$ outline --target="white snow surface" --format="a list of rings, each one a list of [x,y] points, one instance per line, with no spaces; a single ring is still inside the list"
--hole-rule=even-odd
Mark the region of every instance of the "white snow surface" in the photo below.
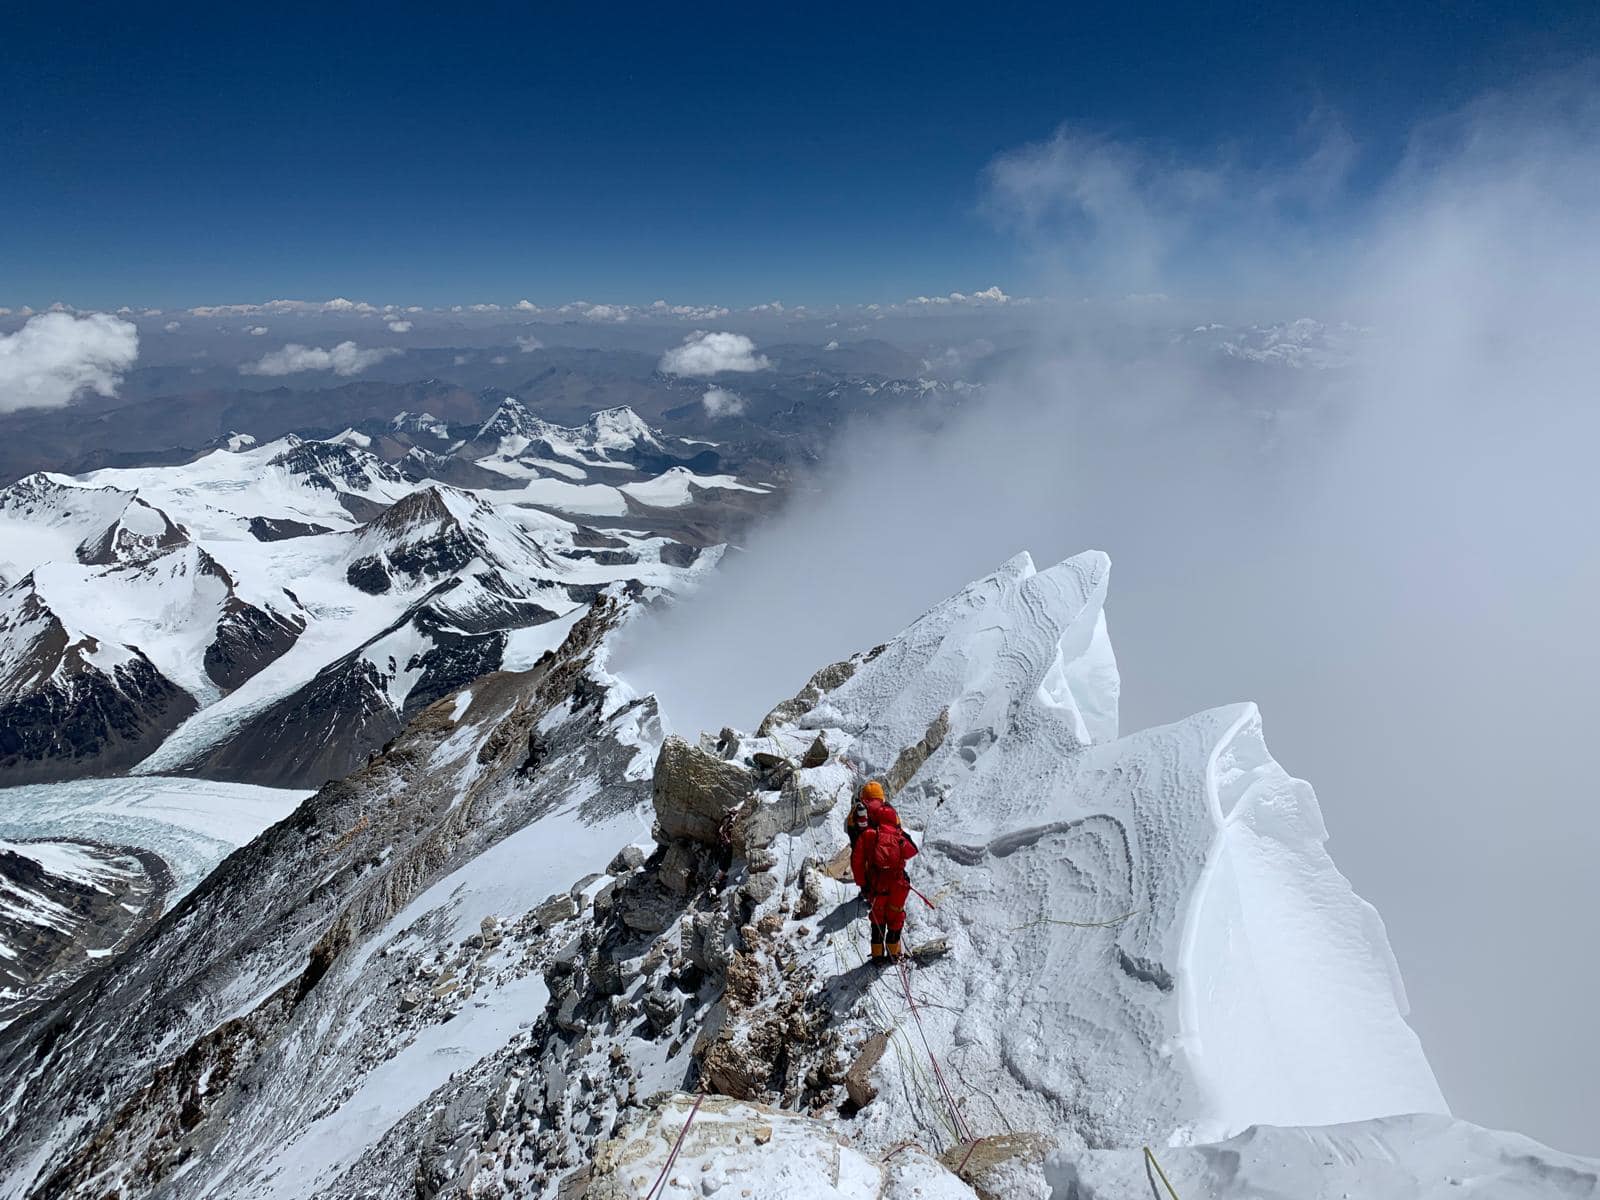
[[[756,1196],[768,1200],[971,1200],[977,1195],[917,1147],[909,1147],[886,1162],[851,1145],[824,1122],[755,1104],[708,1097],[697,1110],[691,1097],[674,1096],[649,1120],[633,1125],[611,1145],[595,1167],[601,1182],[588,1193],[600,1200],[644,1196],[659,1181],[659,1198],[722,1197],[733,1200]]]
[[[1156,1150],[1156,1160],[1179,1196],[1201,1200],[1347,1200],[1549,1200],[1600,1195],[1600,1162],[1554,1151],[1518,1134],[1492,1131],[1438,1114],[1417,1114],[1318,1128],[1252,1127],[1236,1137],[1214,1145]],[[1151,1195],[1145,1155],[1141,1149],[1058,1155],[1046,1167],[1055,1200],[1124,1200]]]
[[[148,850],[166,862],[174,877],[174,893],[168,898],[168,908],[200,882],[226,855],[287,815],[311,792],[215,782],[189,778],[143,777],[71,781],[0,789],[0,838],[18,840],[75,838]],[[37,858],[34,846],[24,851]]]
[[[656,507],[681,507],[694,501],[691,489],[741,491],[762,494],[771,490],[763,487],[741,483],[735,476],[727,475],[704,476],[697,475],[685,467],[678,466],[669,469],[661,475],[648,481],[620,485],[619,490],[639,502]]]

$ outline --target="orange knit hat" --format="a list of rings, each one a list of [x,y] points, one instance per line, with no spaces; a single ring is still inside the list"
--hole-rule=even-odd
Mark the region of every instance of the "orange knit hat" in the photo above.
[[[863,801],[881,802],[885,801],[885,792],[881,783],[876,780],[870,780],[861,788],[860,797]]]

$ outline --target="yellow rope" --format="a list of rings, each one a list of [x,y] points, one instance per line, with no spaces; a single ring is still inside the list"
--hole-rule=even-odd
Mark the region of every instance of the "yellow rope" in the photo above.
[[[1148,1165],[1153,1167],[1167,1191],[1172,1200],[1179,1200],[1176,1192],[1167,1176],[1148,1145],[1143,1147],[1143,1152]]]
[[[1043,917],[1016,927],[1012,927],[1011,933],[1043,924],[1051,924],[1082,928],[1098,928],[1107,927],[1119,924],[1137,914],[1141,910],[1135,909],[1117,917],[1102,921],[1076,921],[1047,917]]]

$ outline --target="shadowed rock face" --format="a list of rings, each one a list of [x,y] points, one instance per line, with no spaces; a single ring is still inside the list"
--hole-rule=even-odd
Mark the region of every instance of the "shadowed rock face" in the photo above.
[[[303,620],[287,620],[231,596],[218,624],[216,640],[204,651],[204,666],[208,677],[226,692],[238,687],[293,646],[304,628]]]
[[[44,682],[31,688],[5,691],[11,697],[0,703],[0,785],[55,781],[124,769],[140,761],[197,708],[196,700],[160,673],[143,654],[134,649],[130,658],[106,672],[89,661],[82,645],[69,645],[66,631],[54,619],[30,647],[28,671]]]
[[[158,915],[171,883],[170,872],[155,854],[79,843],[50,843],[48,848],[58,853],[65,849],[75,861],[76,874],[50,870],[21,843],[13,850],[0,845],[0,957],[0,1026],[48,999]]]
[[[330,532],[329,528],[315,524],[280,518],[266,518],[257,516],[250,519],[248,527],[250,532],[258,541],[269,542],[314,535]]]

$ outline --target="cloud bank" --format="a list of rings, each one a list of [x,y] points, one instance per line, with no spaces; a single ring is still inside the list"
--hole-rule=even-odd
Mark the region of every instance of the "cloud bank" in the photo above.
[[[669,349],[661,358],[657,368],[663,373],[687,376],[709,376],[725,372],[749,373],[769,369],[772,363],[764,356],[757,353],[754,341],[746,335],[728,332],[696,331],[685,338],[682,345]]]
[[[286,344],[282,349],[266,354],[258,361],[240,366],[241,373],[265,376],[283,376],[302,372],[331,370],[337,376],[353,376],[383,360],[401,353],[397,348],[361,348],[353,341],[344,341],[329,349],[310,347],[295,343]]]
[[[132,323],[107,314],[76,315],[64,312],[49,312],[31,317],[17,332],[0,336],[0,413],[27,408],[59,408],[87,390],[108,398],[115,395],[123,373],[132,367],[138,356],[138,332]]]
[[[1186,301],[1129,304],[1111,324],[1092,325],[1067,310],[1026,360],[952,414],[860,423],[838,441],[831,463],[694,600],[645,626],[616,656],[617,669],[657,693],[677,729],[753,724],[818,666],[891,636],[931,603],[1026,547],[1042,565],[1089,546],[1108,550],[1115,562],[1108,612],[1123,671],[1124,729],[1144,727],[1227,701],[1259,700],[1276,757],[1317,786],[1339,864],[1387,918],[1425,1048],[1456,1111],[1472,1121],[1524,1131],[1569,1151],[1598,1152],[1583,1064],[1600,1058],[1590,998],[1600,989],[1600,962],[1575,948],[1600,910],[1600,809],[1592,801],[1593,680],[1599,675],[1600,490],[1593,485],[1600,278],[1600,89],[1570,77],[1523,95],[1494,97],[1415,133],[1408,156],[1357,214],[1308,219],[1344,176],[1326,135],[1280,174],[1178,160],[1073,134],[1003,159],[993,178],[1005,205],[1024,195],[1043,259],[1069,289],[1104,283],[1181,297],[1192,270],[1231,247],[1250,270],[1223,269],[1208,305],[1261,312],[1268,336],[1235,344],[1289,349],[1250,357],[1175,336]],[[1367,329],[1329,358],[1299,352],[1322,342],[1291,320],[1311,311]]]

